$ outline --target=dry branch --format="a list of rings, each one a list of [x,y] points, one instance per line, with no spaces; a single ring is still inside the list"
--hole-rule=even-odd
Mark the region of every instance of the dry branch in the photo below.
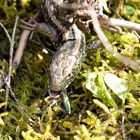
[[[132,69],[136,71],[140,71],[140,61],[138,60],[132,60],[127,57],[124,56],[120,54],[115,50],[112,48],[111,44],[105,35],[100,26],[99,19],[98,21],[98,16],[95,10],[92,6],[89,6],[87,11],[87,15],[89,15],[91,17],[93,26],[94,26],[94,29],[97,34],[98,38],[100,39],[104,46],[107,51],[120,61],[131,68]]]
[[[17,30],[18,17],[16,17],[16,19],[13,31],[12,36],[12,38],[10,44],[10,50],[9,55],[10,53],[9,60],[9,69],[7,77],[6,86],[6,100],[5,98],[6,103],[8,103],[9,89],[11,82],[11,77],[12,69],[13,55],[13,51],[15,42],[16,28]],[[5,111],[7,108],[7,104],[5,107]]]

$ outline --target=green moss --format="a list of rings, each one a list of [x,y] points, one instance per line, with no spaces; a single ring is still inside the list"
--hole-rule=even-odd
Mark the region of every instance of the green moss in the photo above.
[[[42,48],[37,46],[34,42],[28,41],[27,47],[25,50],[22,61],[17,71],[12,73],[11,87],[15,94],[20,106],[9,96],[7,115],[3,114],[3,105],[1,105],[5,100],[5,87],[0,87],[0,126],[0,139],[27,140],[41,140],[45,139],[58,140],[62,139],[75,140],[94,140],[98,139],[102,140],[111,139],[123,139],[125,134],[127,139],[138,139],[140,128],[139,124],[140,118],[140,77],[140,72],[137,73],[126,67],[110,55],[102,46],[92,51],[90,51],[82,65],[82,69],[74,81],[71,85],[72,91],[68,94],[72,110],[70,115],[64,114],[59,106],[59,102],[55,104],[55,101],[48,96],[47,89],[47,85],[48,77],[47,70],[50,57],[50,54],[43,53]],[[36,1],[29,1],[25,4],[17,4],[16,1],[12,2],[8,0],[3,3],[0,1],[0,12],[4,13],[5,16],[0,15],[2,21],[11,35],[12,33],[16,15],[19,15],[23,19],[27,20],[30,16],[34,14],[40,2]],[[140,42],[132,32],[126,29],[125,28],[123,36],[106,30],[103,30],[112,44],[112,46],[122,54],[136,59],[140,57]],[[114,93],[114,87],[108,86],[106,81],[104,79],[104,73],[108,72],[111,73],[118,77],[124,79],[128,88],[127,96],[120,96]],[[0,70],[6,75],[8,71],[9,43],[3,31],[0,35]],[[128,19],[135,21],[139,21],[138,17],[139,15],[139,0],[126,0],[124,8],[126,11],[123,16]],[[97,38],[96,35],[87,34],[88,43]],[[20,28],[18,27],[16,38],[17,43],[20,36]],[[114,2],[115,8],[117,8],[118,2]],[[106,14],[114,16],[114,12]],[[0,74],[0,79],[2,78],[2,74]],[[123,125],[123,116],[125,120]],[[120,90],[123,86],[119,86]],[[122,130],[123,126],[125,130]],[[122,104],[122,99],[123,101],[123,107]]]

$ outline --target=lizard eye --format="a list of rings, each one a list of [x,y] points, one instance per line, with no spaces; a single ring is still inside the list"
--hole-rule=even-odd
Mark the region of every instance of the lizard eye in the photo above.
[[[71,76],[71,72],[70,75],[69,73],[67,77],[70,78]]]

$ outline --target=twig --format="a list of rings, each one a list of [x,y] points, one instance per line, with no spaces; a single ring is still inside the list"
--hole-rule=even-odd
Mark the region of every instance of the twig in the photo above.
[[[9,93],[8,93],[10,96],[17,104],[20,109],[21,113],[23,114],[29,119],[30,123],[35,124],[36,126],[36,124],[29,116],[24,110],[22,106],[21,106],[16,98],[15,94],[12,90],[10,86],[8,85],[7,80],[4,75],[2,71],[0,69],[0,74],[2,75],[3,85],[5,84],[8,89],[9,89]]]
[[[24,30],[21,35],[18,48],[17,47],[16,53],[13,60],[13,65],[17,65],[15,66],[18,67],[21,61],[21,59],[23,55],[23,53],[27,43],[28,37],[31,31],[29,30]]]
[[[102,0],[98,0],[99,13],[99,15],[103,15],[103,9]]]
[[[123,63],[128,66],[132,69],[136,71],[139,71],[140,69],[140,61],[138,60],[132,60],[127,57],[124,56],[120,54],[115,50],[112,48],[111,44],[103,32],[100,26],[100,24],[98,20],[98,17],[94,8],[95,7],[89,6],[88,8],[87,15],[91,17],[93,26],[95,31],[97,34],[97,35],[103,44],[106,50],[116,58]]]
[[[112,26],[115,26],[124,27],[138,31],[140,31],[140,24],[139,24],[129,21],[118,19],[111,18],[108,20],[108,24]]]
[[[3,79],[6,86],[6,103],[9,101],[8,100],[8,96],[10,95],[14,100],[14,102],[15,100],[17,104],[22,112],[22,113],[26,115],[26,117],[28,117],[30,122],[35,124],[35,123],[28,115],[23,109],[20,105],[17,99],[16,98],[14,93],[11,88],[10,83],[11,85],[11,80],[12,66],[13,54],[13,50],[15,42],[15,37],[18,20],[18,17],[16,17],[16,19],[13,32],[12,35],[12,37],[10,45],[10,50],[9,65],[9,69],[8,74],[6,78],[3,76]],[[6,110],[7,109],[7,105],[8,104],[6,104],[5,109]]]
[[[16,19],[13,32],[12,34],[12,38],[10,44],[10,50],[9,55],[10,53],[9,60],[9,69],[7,78],[7,82],[6,82],[8,86],[6,86],[6,100],[5,98],[6,102],[7,103],[8,103],[9,88],[10,86],[11,80],[12,66],[13,56],[13,52],[15,41],[15,37],[18,20],[18,17],[16,17]],[[5,111],[7,109],[7,105],[5,107]]]
[[[14,27],[14,28],[11,41],[10,44],[10,48],[9,55],[10,53],[9,60],[9,69],[6,83],[7,83],[8,86],[6,86],[6,103],[8,103],[8,99],[9,91],[8,85],[10,88],[11,76],[12,66],[13,52],[14,44],[16,29],[18,20],[18,16],[16,19],[16,21]],[[7,108],[7,104],[5,107],[5,111]]]
[[[121,127],[123,136],[123,139],[126,140],[126,136],[124,127],[124,123],[125,117],[124,118],[125,112],[125,107],[122,111],[122,123]]]
[[[21,61],[25,47],[26,47],[27,41],[31,31],[26,29],[22,32],[20,39],[18,47],[16,51],[16,53],[13,60],[13,65],[16,65],[16,69],[18,67]],[[31,22],[35,20],[35,22],[37,18],[38,20],[41,12],[41,11],[37,12],[37,13],[29,22],[29,23],[33,23]]]
[[[108,115],[110,116],[113,124],[115,127],[117,124],[116,119],[115,118],[109,110],[107,106],[106,107],[103,103],[96,99],[93,99],[93,102],[105,111],[107,114]]]
[[[133,30],[133,32],[140,42],[140,36],[137,32]]]
[[[6,34],[9,41],[10,44],[11,42],[11,38],[7,30],[4,25],[0,22],[0,25],[3,29]]]
[[[30,123],[36,124],[29,116],[24,110],[20,104],[19,103],[15,96],[15,94],[9,86],[7,84],[8,90],[9,88],[10,95],[17,104],[20,109],[21,113],[23,114],[29,119]]]
[[[1,74],[0,82],[0,88],[4,85],[6,80],[3,73],[1,69],[0,70],[0,76]]]

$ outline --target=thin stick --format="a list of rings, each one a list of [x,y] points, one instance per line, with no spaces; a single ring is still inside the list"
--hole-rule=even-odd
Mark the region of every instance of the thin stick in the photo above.
[[[7,82],[6,82],[8,86],[6,86],[6,100],[5,98],[6,102],[7,103],[8,103],[9,88],[10,87],[11,79],[12,65],[13,56],[13,52],[15,41],[15,37],[17,26],[18,21],[18,17],[16,17],[16,19],[13,32],[12,34],[12,38],[10,44],[10,50],[9,55],[10,53],[9,60],[9,69],[7,78]],[[7,105],[5,107],[5,111],[7,109]]]
[[[96,99],[93,99],[93,102],[105,111],[107,114],[108,115],[110,116],[113,124],[115,127],[117,124],[116,119],[115,118],[109,110],[107,106],[106,107],[103,103]]]
[[[21,106],[16,98],[15,94],[12,90],[10,86],[8,85],[7,80],[4,75],[2,71],[0,69],[0,74],[2,75],[3,83],[4,84],[5,84],[8,89],[9,87],[9,93],[8,94],[10,95],[11,99],[13,99],[17,104],[20,109],[21,113],[23,114],[29,119],[30,123],[34,124],[35,126],[36,124],[29,116],[24,110],[22,106]]]
[[[99,15],[103,15],[103,7],[102,0],[98,0],[99,13]]]
[[[123,139],[126,140],[126,133],[124,127],[124,123],[125,119],[124,114],[125,116],[125,107],[122,111],[122,123],[121,127],[123,136]]]
[[[0,89],[5,83],[5,78],[3,73],[1,69],[0,70],[0,76],[1,74],[0,83]]]
[[[18,47],[16,51],[16,53],[13,60],[13,65],[16,65],[16,69],[18,67],[21,61],[25,47],[26,47],[27,41],[31,31],[27,29],[25,29],[22,33],[20,39]],[[41,11],[38,11],[36,15],[29,21],[29,23],[33,23],[31,22],[34,21],[35,19],[35,21],[39,19]]]
[[[139,24],[129,21],[118,19],[111,18],[108,20],[108,24],[112,26],[115,26],[124,27],[138,31],[140,31],[140,24]]]
[[[27,42],[29,36],[31,31],[30,30],[26,30],[26,28],[22,33],[20,38],[19,45],[16,51],[16,53],[13,60],[13,65],[17,65],[15,66],[18,67],[21,61],[21,59],[23,55],[24,50],[26,46]]]
[[[124,56],[120,54],[115,50],[112,48],[111,44],[105,35],[100,26],[100,23],[99,23],[97,15],[95,10],[94,7],[89,6],[88,9],[87,14],[91,17],[93,26],[94,26],[94,29],[97,34],[97,35],[103,44],[106,50],[116,58],[123,63],[128,66],[132,69],[136,71],[140,71],[140,61],[138,60],[132,60],[127,57]]]
[[[9,41],[10,44],[11,42],[11,38],[7,30],[4,25],[0,22],[0,25],[3,29],[6,34]]]
[[[27,117],[29,119],[30,123],[35,124],[36,124],[24,110],[23,108],[19,103],[15,96],[15,94],[9,86],[7,85],[8,88],[10,92],[10,94],[13,99],[17,104],[20,109],[21,113]]]

